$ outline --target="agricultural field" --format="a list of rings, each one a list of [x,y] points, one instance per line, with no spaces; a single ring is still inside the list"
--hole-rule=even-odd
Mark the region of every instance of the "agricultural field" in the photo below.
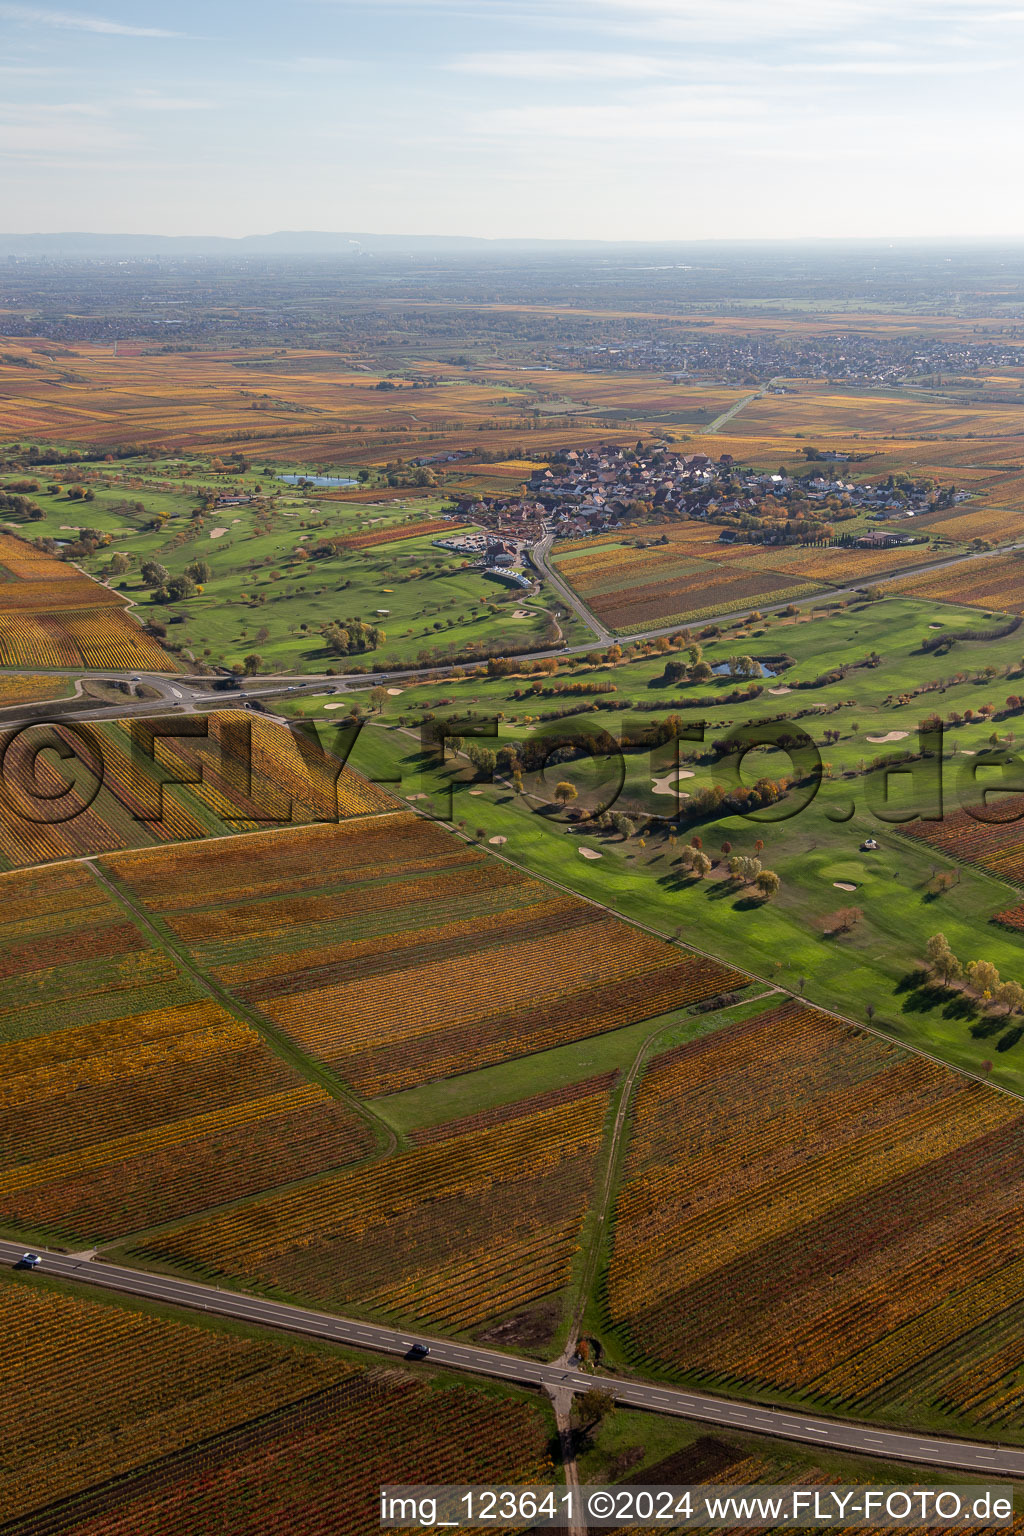
[[[707,274],[560,276],[562,301],[528,303],[511,263],[501,304],[465,264],[440,262],[437,282],[458,299],[419,302],[413,268],[321,305],[307,273],[281,304],[233,303],[233,277],[179,348],[137,334],[114,347],[83,310],[65,315],[66,347],[25,335],[1,343],[0,711],[83,692],[59,723],[0,740],[0,1228],[13,1239],[216,1285],[240,1306],[235,1323],[184,1321],[163,1303],[97,1302],[39,1272],[0,1276],[9,1389],[0,1411],[0,1525],[111,1536],[371,1531],[380,1482],[557,1481],[553,1414],[541,1397],[457,1383],[432,1354],[412,1373],[250,1327],[246,1293],[551,1361],[566,1350],[615,1371],[848,1418],[1024,1446],[1024,839],[1003,796],[998,824],[970,816],[990,747],[1012,756],[1024,723],[1021,409],[1023,369],[1005,355],[982,373],[935,355],[1023,349],[1004,276],[992,277],[994,316],[895,313],[863,301],[762,302],[749,272],[735,296],[688,297]],[[707,521],[631,523],[554,547],[554,563],[616,643],[570,614],[546,586],[511,591],[440,541],[495,520],[465,498],[512,497],[556,451],[639,440],[809,478],[826,462],[854,483],[899,473],[943,487],[941,512],[916,495],[913,545],[891,549],[731,544]],[[849,1463],[619,1409],[577,1439],[583,1478],[829,1484]],[[235,690],[166,692],[151,722],[99,717],[149,706],[93,674],[225,670],[254,679],[250,713]],[[887,344],[913,354],[901,384],[837,383],[778,364],[778,339],[890,379]],[[940,931],[959,960],[999,970],[991,989],[935,965]],[[739,766],[731,731],[747,724],[776,728]],[[784,746],[803,732],[821,756],[820,783]],[[919,727],[940,718],[942,749],[922,754]],[[914,817],[939,782],[944,818]],[[837,533],[874,529],[866,504]],[[452,724],[448,749],[423,729]]]
[[[1024,801],[1019,794],[1003,794],[985,805],[979,800],[972,804],[955,806],[940,822],[915,822],[906,826],[905,833],[954,860],[975,866],[1016,887],[1024,887]],[[1017,929],[1018,923],[1006,921],[1005,926]],[[984,785],[987,781],[980,779],[977,784]],[[995,920],[1005,922],[1001,914]]]
[[[166,850],[110,859],[105,866],[218,983],[366,1098],[387,1094],[600,1034],[721,993],[745,979],[736,971],[681,952],[618,921],[600,908],[565,895],[408,813],[291,835],[269,865],[259,841]],[[326,868],[308,858],[314,847],[324,850]]]
[[[987,556],[918,576],[897,585],[900,592],[923,601],[974,605],[981,608],[1009,613],[1024,613],[1024,557],[1016,554]]]
[[[83,481],[97,499],[87,505],[41,491],[32,495],[47,518],[24,525],[23,534],[67,541],[72,517],[110,539],[80,560],[87,571],[111,585],[89,581],[72,565],[46,558],[47,567],[75,578],[95,603],[98,593],[111,604],[133,603],[138,620],[163,628],[165,649],[143,634],[141,640],[164,656],[163,670],[245,666],[268,673],[319,672],[415,665],[417,661],[487,654],[494,649],[538,648],[546,637],[574,639],[574,622],[557,625],[544,605],[524,601],[524,593],[471,568],[472,561],[438,545],[465,525],[438,512],[451,504],[436,493],[420,503],[409,499],[336,500],[310,487],[290,489],[250,475],[200,492],[255,498],[250,503],[202,510],[201,495],[186,496],[160,475],[142,465],[91,470]],[[383,631],[375,649],[349,655],[335,651],[322,633],[325,625],[359,618]],[[178,601],[157,600],[142,571],[152,563],[176,579],[197,565],[204,569],[198,591]],[[69,650],[63,665],[75,664]],[[89,663],[115,666],[114,660]]]
[[[128,1262],[155,1262],[313,1302],[339,1310],[471,1334],[494,1320],[522,1312],[564,1290],[569,1283],[593,1186],[613,1078],[609,1075],[420,1132],[413,1148],[370,1167],[255,1202],[242,1209],[157,1234],[125,1249]]]
[[[133,347],[76,346],[72,365],[38,360],[39,339],[4,338],[0,374],[7,430],[12,436],[98,449],[134,444],[161,454],[187,452],[211,456],[235,451],[239,441],[252,441],[263,462],[335,466],[448,450],[517,452],[525,439],[531,456],[564,440],[568,423],[594,441],[616,424],[630,431],[636,422],[699,430],[746,393],[741,389],[695,383],[673,384],[657,374],[629,375],[569,371],[488,369],[410,358],[400,379],[387,380],[384,370],[361,367],[351,355],[290,347],[263,357],[249,349],[213,348],[190,354],[146,356]]]
[[[0,1146],[0,1219],[8,1230],[27,1230],[85,1245],[165,1221],[367,1156],[377,1144],[371,1124],[271,1051],[251,1023],[225,1008],[211,991],[148,938],[97,874],[79,862],[1,877],[5,961],[0,991]]]
[[[1024,1162],[1024,1111],[1016,1097],[1002,1096],[795,1001],[653,1060],[641,1086],[617,1200],[603,1304],[616,1341],[633,1362],[708,1386],[819,1405],[834,1413],[917,1424],[941,1422],[1019,1442],[1024,1436],[1024,1353],[1018,1340],[1024,1297],[1024,1231],[1019,1218]]]
[[[177,843],[386,811],[396,806],[388,792],[340,765],[329,749],[339,744],[337,730],[325,725],[322,740],[297,737],[276,721],[226,710],[188,720],[170,717],[149,725],[154,734],[130,722],[40,725],[12,736],[0,789],[0,868],[9,869],[134,847]]]
[[[540,1402],[486,1388],[415,1379],[408,1371],[358,1363],[334,1351],[210,1327],[6,1279],[0,1283],[8,1391],[2,1411],[5,1453],[0,1483],[0,1519],[6,1522],[46,1510],[58,1528],[90,1536],[208,1533],[214,1523],[229,1536],[260,1530],[371,1531],[381,1482],[454,1481],[462,1476],[511,1482],[550,1479],[548,1412]]]
[[[66,697],[74,690],[72,680],[48,674],[0,674],[0,709],[28,702],[45,701]]]
[[[11,534],[0,535],[0,667],[146,669],[159,672],[175,672],[178,664],[125,612],[125,599],[72,566],[41,553]]]
[[[695,522],[668,527],[653,543],[650,535],[603,536],[555,547],[558,570],[602,621],[622,635],[644,628],[702,621],[745,607],[776,604],[812,595],[817,590],[850,585],[904,566],[922,564],[934,557],[927,544],[880,550],[842,548],[770,549],[744,544],[722,545],[715,531]]]

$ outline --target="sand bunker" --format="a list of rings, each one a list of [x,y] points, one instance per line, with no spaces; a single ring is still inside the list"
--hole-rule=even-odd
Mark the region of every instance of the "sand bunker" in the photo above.
[[[773,696],[780,696],[789,694],[793,691],[790,687],[784,686],[778,686],[780,687],[769,688],[768,693]]]
[[[906,731],[894,731],[889,732],[884,735],[867,735],[866,739],[873,744],[882,744],[899,741],[906,739],[909,733]]]
[[[349,707],[347,703],[335,702],[324,706],[325,710],[329,711],[347,708]]]
[[[227,527],[218,527],[211,530],[209,536],[211,540],[217,539],[227,534],[229,530]]]
[[[675,792],[675,784],[685,779],[694,778],[694,772],[687,770],[678,770],[678,772],[670,774],[662,778],[652,780],[652,792],[659,794],[671,794]]]
[[[525,619],[533,616],[530,611],[520,608],[518,608],[513,611],[512,617],[515,619]]]
[[[834,881],[833,886],[838,889],[848,892],[854,892],[857,888],[856,884],[843,881]]]
[[[602,854],[595,850],[583,847],[578,847],[578,853],[586,859],[591,860],[601,859]]]
[[[478,789],[470,790],[469,793],[472,796],[479,796],[483,794],[483,791]]]
[[[504,846],[507,842],[507,837],[498,835],[488,839],[489,844],[495,846]]]
[[[393,697],[401,695],[404,691],[404,689],[395,687],[387,688],[388,695]]]

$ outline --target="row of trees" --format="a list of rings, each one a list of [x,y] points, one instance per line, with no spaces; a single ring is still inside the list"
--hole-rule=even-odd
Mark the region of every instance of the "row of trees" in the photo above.
[[[1002,980],[995,964],[986,960],[976,960],[963,964],[954,953],[945,935],[939,931],[929,939],[926,948],[929,970],[946,986],[966,985],[987,1006],[1002,1006],[1008,1015],[1024,1011],[1024,987],[1014,980]]]

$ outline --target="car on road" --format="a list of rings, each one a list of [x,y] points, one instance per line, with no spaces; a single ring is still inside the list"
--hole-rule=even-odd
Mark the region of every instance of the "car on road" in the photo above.
[[[42,1261],[41,1256],[33,1252],[29,1251],[22,1254],[20,1258],[16,1261],[15,1268],[20,1269],[34,1269],[38,1268]]]
[[[421,1342],[415,1342],[409,1348],[406,1358],[412,1360],[417,1360],[426,1358],[430,1354],[429,1346]]]

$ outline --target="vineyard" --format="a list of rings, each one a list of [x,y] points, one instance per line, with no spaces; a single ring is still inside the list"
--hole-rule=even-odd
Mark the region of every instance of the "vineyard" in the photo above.
[[[921,561],[927,552],[915,547],[876,550],[839,547],[769,548],[748,544],[722,544],[704,524],[686,523],[660,530],[665,542],[645,543],[636,535],[626,544],[619,535],[565,543],[556,547],[560,571],[597,615],[612,628],[624,633],[652,622],[666,624],[709,617],[752,603],[765,605],[807,595],[824,586],[843,584]]]
[[[85,1301],[8,1281],[0,1286],[7,1391],[0,1413],[4,1455],[0,1481],[0,1522],[56,1506],[54,1529],[114,1533],[211,1531],[368,1529],[380,1484],[394,1479],[452,1481],[468,1473],[479,1480],[549,1478],[547,1417],[540,1405],[462,1387],[433,1388],[398,1370],[367,1369],[295,1344],[249,1339],[104,1303]]]
[[[927,573],[894,586],[894,590],[915,598],[962,604],[1001,612],[1024,613],[1024,563],[1018,555],[1006,554],[976,559],[933,573]]]
[[[71,683],[59,677],[28,674],[30,675],[0,675],[0,708],[27,702],[43,701],[62,697],[70,691]]]
[[[9,1225],[89,1243],[170,1220],[362,1157],[374,1147],[374,1136],[364,1122],[273,1055],[252,1028],[212,1001],[168,956],[153,948],[86,867],[68,863],[49,870],[1,876],[3,959],[0,983],[0,1217]]]
[[[372,547],[440,533],[452,534],[458,531],[462,525],[445,518],[421,520],[335,538],[331,541],[335,548],[348,550]]]
[[[581,899],[558,892],[409,813],[279,840],[271,867],[256,844],[237,843],[226,860],[221,846],[124,856],[109,865],[190,949],[196,960],[246,1005],[259,1010],[310,1054],[333,1067],[358,1093],[370,1098],[609,1031],[717,994],[746,979],[736,972],[650,937]],[[315,873],[301,851],[321,846],[324,860]]]
[[[825,1405],[833,1412],[898,1416],[903,1422],[945,1416],[1016,1439],[1024,1430],[1024,1214],[1024,1111],[1018,1102],[795,1002],[668,1053],[653,1062],[640,1089],[616,1218],[605,1296],[608,1319],[631,1356],[670,1373],[732,1390],[777,1394]]]
[[[467,1331],[563,1289],[568,1282],[590,1196],[614,1073],[437,1128],[414,1149],[348,1174],[341,1173],[301,1189],[270,1196],[238,1211],[206,1218],[148,1239],[132,1250],[136,1257],[173,1263],[209,1276],[229,1276],[335,1307]]]
[[[986,870],[998,878],[1019,885],[1024,885],[1024,797],[1002,797],[987,808],[978,805],[973,807],[975,814],[961,806],[948,810],[941,821],[914,821],[901,826],[900,833],[925,843],[950,857]],[[996,813],[1003,819],[997,821],[984,819]],[[995,919],[1004,923],[1005,914]],[[1005,926],[1017,926],[1011,922],[1005,922]]]
[[[77,568],[38,551],[25,542],[7,534],[0,534],[0,666],[58,668],[146,669],[164,673],[180,670],[176,661],[125,612],[124,601],[116,592],[84,575]]]
[[[125,721],[87,727],[85,733],[63,725],[41,727],[11,748],[0,787],[0,867],[13,868],[134,847],[159,845],[380,812],[398,806],[389,795],[302,740],[275,721],[251,717],[239,711],[220,711],[203,718],[199,735],[188,734],[189,725],[166,722],[167,735],[157,733],[151,752],[133,744],[131,724]],[[30,749],[41,739],[54,743],[73,767],[68,775],[47,753],[32,759]]]
[[[397,1483],[451,1484],[469,1476],[476,1484],[549,1484],[553,1478],[545,1413],[538,1403],[504,1399],[464,1386],[433,1388],[396,1371],[367,1371],[277,1414],[273,1420],[246,1428],[183,1460],[172,1476],[140,1476],[138,1493],[131,1484],[109,1504],[110,1512],[74,1526],[78,1536],[203,1536],[215,1528],[226,1536],[306,1532],[327,1536],[368,1536],[379,1530],[379,1488]]]

